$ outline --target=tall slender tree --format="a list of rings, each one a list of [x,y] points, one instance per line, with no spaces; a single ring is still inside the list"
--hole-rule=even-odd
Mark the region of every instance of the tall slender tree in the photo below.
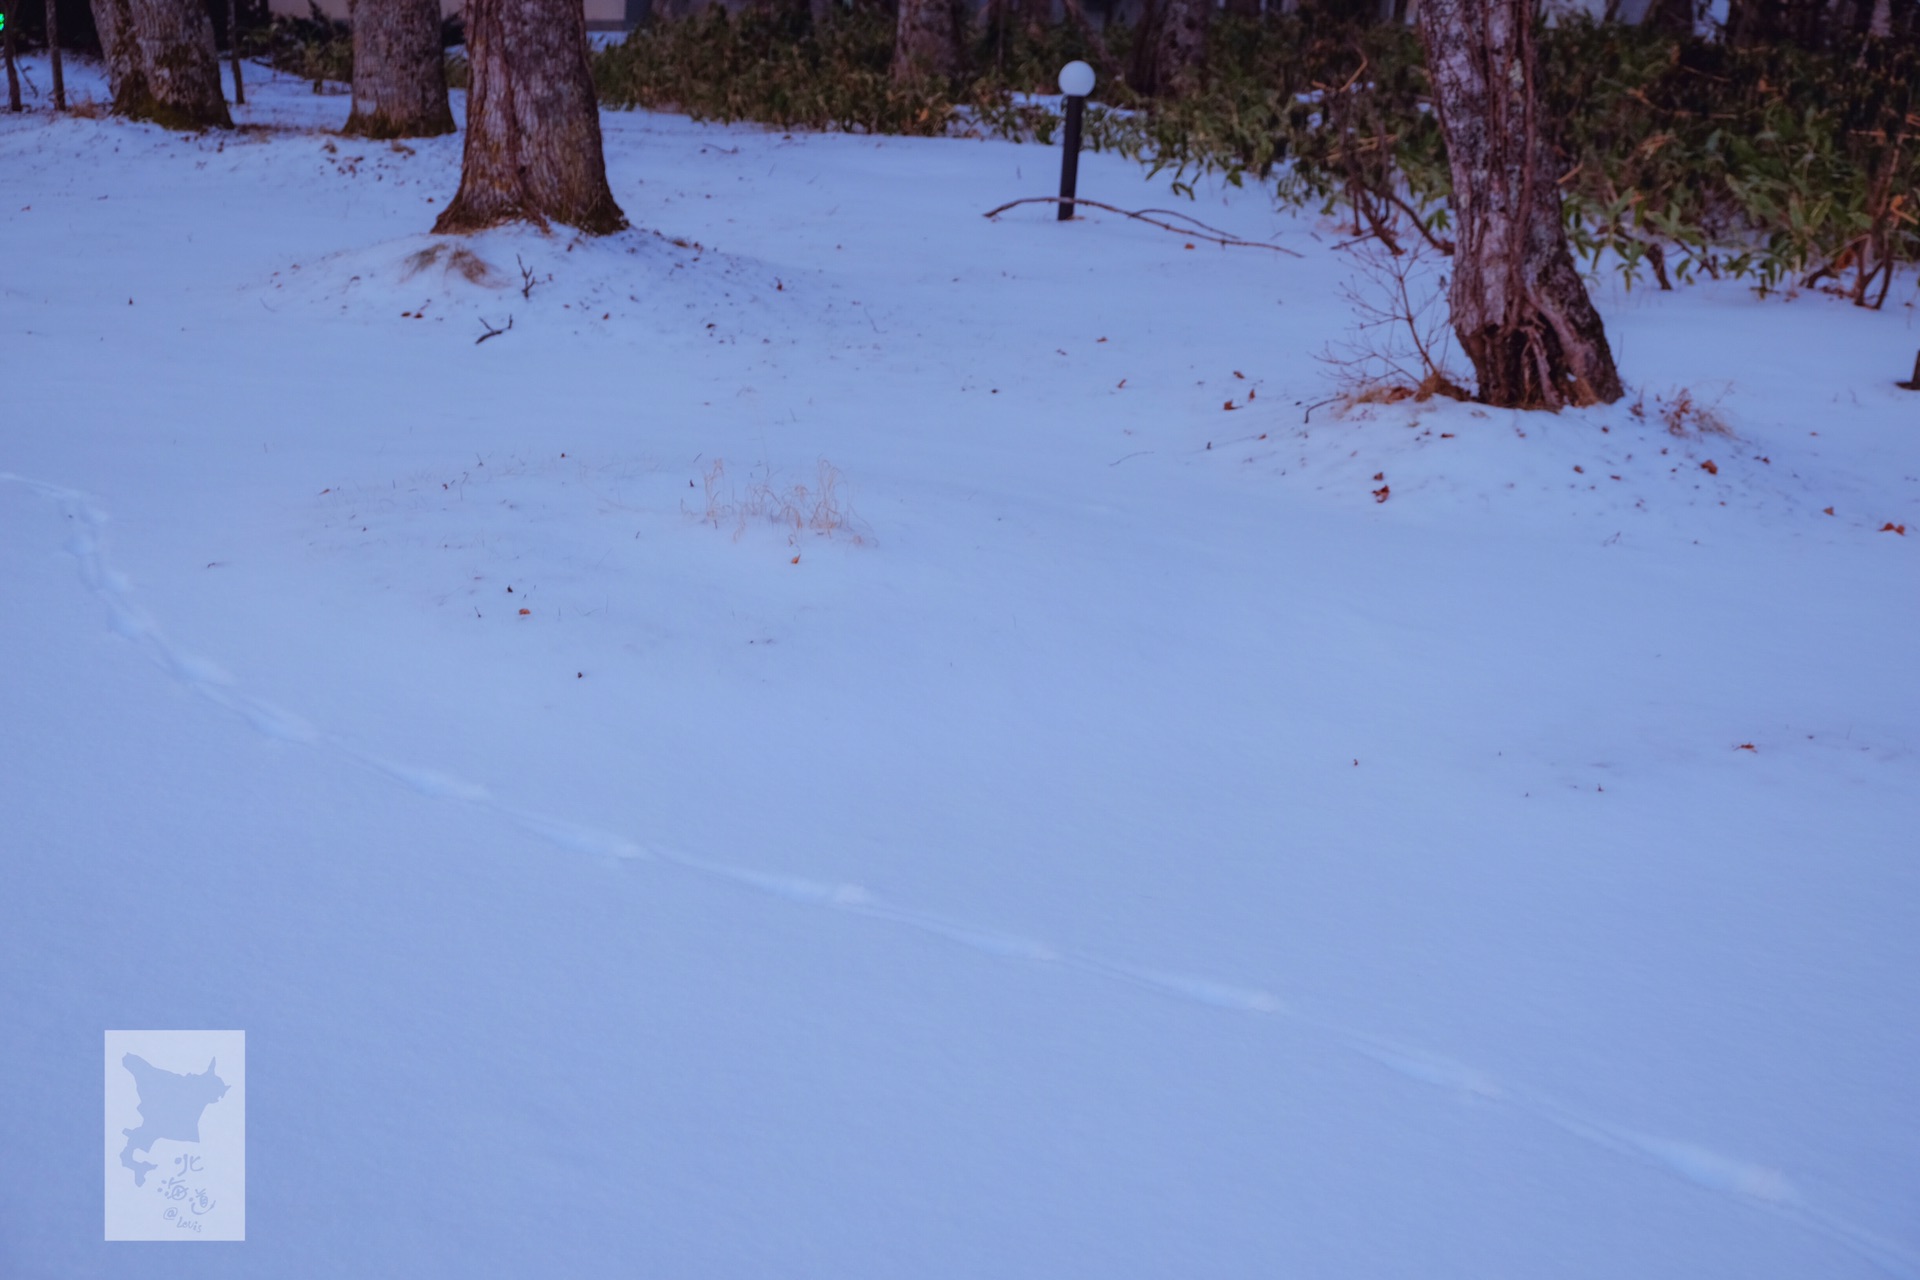
[[[461,183],[454,199],[435,222],[435,232],[468,232],[511,221],[558,222],[595,234],[617,231],[628,225],[607,183],[598,109],[591,75],[583,6],[576,0],[469,0],[466,21],[470,75]]]
[[[1433,97],[1449,156],[1456,241],[1449,298],[1453,328],[1478,377],[1479,399],[1495,405],[1533,409],[1610,402],[1624,394],[1603,327],[1571,258],[1561,218],[1558,156],[1538,91],[1534,0],[1420,0],[1419,21]]]
[[[226,15],[231,71],[234,90],[233,102],[237,105],[244,105],[246,100],[242,64],[240,26],[241,0],[227,0]],[[49,0],[50,6],[56,0]]]
[[[16,21],[11,21],[10,3],[0,2],[0,58],[4,59],[8,90],[9,110],[16,113],[24,110],[16,64]]]
[[[56,110],[65,111],[67,106],[64,82],[63,53],[60,39],[57,0],[46,0],[45,18],[54,105]]]
[[[349,0],[353,45],[353,107],[344,132],[373,138],[428,137],[454,132],[456,127],[449,104],[441,42],[441,21],[439,0]]]
[[[203,0],[93,0],[94,19],[101,39],[116,113],[181,129],[231,127],[219,67],[212,22]]]

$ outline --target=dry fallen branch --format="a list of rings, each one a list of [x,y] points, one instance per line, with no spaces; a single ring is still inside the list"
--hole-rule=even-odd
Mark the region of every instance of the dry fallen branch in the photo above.
[[[1304,256],[1286,247],[1262,242],[1246,241],[1205,225],[1187,215],[1167,210],[1128,211],[1108,204],[1075,196],[1071,201],[1061,197],[1032,197],[1014,200],[982,215],[990,219],[1018,206],[1036,203],[1055,204],[1065,203],[1094,208],[1117,214],[1183,235],[1228,247],[1247,247],[1267,249],[1298,258]],[[1180,218],[1191,223],[1189,228],[1158,220],[1157,215]]]

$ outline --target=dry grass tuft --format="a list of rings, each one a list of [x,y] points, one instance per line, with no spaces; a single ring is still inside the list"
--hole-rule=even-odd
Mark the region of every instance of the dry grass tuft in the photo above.
[[[750,523],[764,523],[787,530],[789,545],[797,544],[803,533],[826,537],[843,536],[857,546],[868,541],[852,508],[842,493],[843,476],[828,460],[819,460],[815,485],[776,483],[770,474],[751,481],[742,494],[727,478],[724,460],[715,459],[702,476],[705,504],[700,519],[716,528],[732,523],[736,539],[743,535]]]
[[[458,275],[471,283],[491,287],[498,287],[501,282],[491,265],[467,248],[438,243],[408,255],[403,261],[402,279],[411,279],[438,263],[448,276]]]
[[[1422,404],[1438,396],[1465,402],[1471,400],[1471,395],[1437,370],[1421,379],[1417,385],[1410,385],[1405,381],[1359,380],[1342,393],[1337,402],[1339,411],[1370,404],[1394,404],[1409,400]]]
[[[1655,395],[1650,406],[1647,393],[1642,390],[1628,412],[1637,418],[1656,421],[1664,425],[1670,434],[1677,437],[1698,436],[1733,436],[1734,432],[1718,409],[1718,400],[1703,403],[1690,388],[1683,387],[1663,395]]]

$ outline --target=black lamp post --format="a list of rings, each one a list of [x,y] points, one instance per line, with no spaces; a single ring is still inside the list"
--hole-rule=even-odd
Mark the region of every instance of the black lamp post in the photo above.
[[[1065,65],[1059,73],[1058,82],[1065,97],[1065,120],[1058,220],[1070,220],[1074,215],[1074,198],[1076,193],[1078,156],[1080,148],[1084,104],[1095,83],[1095,74],[1090,65],[1083,61],[1075,60]]]

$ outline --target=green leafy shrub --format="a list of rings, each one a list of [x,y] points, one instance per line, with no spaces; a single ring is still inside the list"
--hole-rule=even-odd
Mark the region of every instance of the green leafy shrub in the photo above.
[[[275,14],[268,25],[245,33],[246,52],[251,56],[264,57],[273,68],[315,82],[316,89],[327,81],[350,82],[352,77],[352,41],[349,24],[331,19],[311,2],[309,16],[304,18]]]
[[[1649,267],[1663,284],[1699,273],[1752,279],[1764,292],[1797,280],[1814,283],[1850,275],[1854,301],[1877,306],[1897,266],[1920,260],[1920,223],[1915,223],[1920,117],[1915,117],[1914,86],[1920,79],[1920,48],[1911,42],[1867,41],[1840,55],[1781,44],[1739,49],[1712,40],[1665,41],[1639,31],[1578,22],[1552,34],[1546,86],[1573,169],[1562,181],[1575,245],[1597,266],[1608,252],[1630,280]]]
[[[1404,25],[1355,21],[1317,5],[1259,18],[1218,15],[1202,91],[1183,100],[1143,100],[1121,78],[1134,33],[1119,26],[1095,38],[1066,24],[1038,32],[1015,21],[981,30],[967,46],[965,70],[953,82],[902,89],[889,82],[893,21],[879,6],[863,0],[817,32],[798,5],[664,21],[595,56],[595,75],[604,103],[680,110],[701,119],[762,122],[778,127],[914,134],[968,132],[1050,143],[1059,117],[1024,95],[1054,93],[1053,74],[1066,59],[1083,56],[1103,69],[1099,104],[1089,104],[1084,145],[1136,157],[1189,193],[1203,174],[1269,186],[1281,204],[1343,211],[1359,234],[1399,249],[1410,236],[1447,250],[1449,173],[1416,33]],[[1879,305],[1897,268],[1920,261],[1920,122],[1913,91],[1920,78],[1920,47],[1911,40],[1865,40],[1836,53],[1777,44],[1748,49],[1624,24],[1574,20],[1542,32],[1542,82],[1567,165],[1560,179],[1573,248],[1594,269],[1617,269],[1630,284],[1651,277],[1663,287],[1702,275],[1747,279],[1764,292],[1792,283],[1842,288],[1863,305]]]
[[[717,5],[698,16],[657,24],[596,55],[594,63],[596,85],[603,104],[677,110],[698,119],[731,122],[751,120],[782,128],[808,128],[895,134],[938,134],[946,130],[952,108],[951,87],[941,84],[899,89],[887,77],[893,42],[893,22],[879,8],[860,8],[842,15],[821,34],[810,31],[804,9],[755,6],[733,16]]]

